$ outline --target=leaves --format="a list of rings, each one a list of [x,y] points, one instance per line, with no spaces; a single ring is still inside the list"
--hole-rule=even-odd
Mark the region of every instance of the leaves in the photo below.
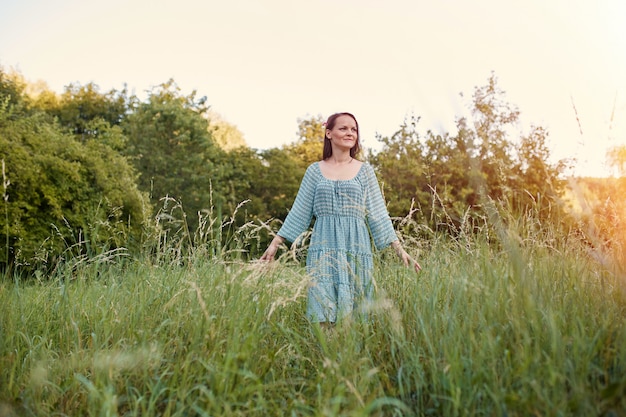
[[[74,136],[66,133],[49,115],[19,99],[19,95],[8,106],[0,107],[0,157],[5,163],[5,174],[10,183],[5,190],[5,216],[0,219],[0,226],[7,234],[9,243],[0,261],[5,264],[17,262],[27,267],[40,263],[45,265],[60,255],[70,246],[77,244],[94,252],[127,245],[133,240],[140,241],[145,219],[144,207],[147,203],[145,196],[137,189],[134,171],[126,159],[107,143],[124,143],[119,128],[112,128],[102,119],[98,119],[99,132],[108,140],[83,143],[76,140]],[[0,91],[8,91],[3,87]]]
[[[413,202],[422,210],[412,212],[416,220],[427,221],[432,229],[439,227],[440,223],[461,223],[467,216],[481,218],[484,214],[484,204],[490,200],[507,204],[522,213],[531,208],[555,219],[559,217],[558,209],[550,210],[555,201],[563,192],[564,184],[560,177],[566,163],[561,161],[553,165],[549,163],[550,154],[546,144],[547,131],[540,127],[533,127],[530,135],[524,136],[516,130],[520,111],[505,101],[503,90],[498,87],[496,77],[492,74],[486,86],[476,88],[473,96],[472,111],[472,121],[462,117],[457,120],[457,133],[437,135],[429,131],[422,137],[417,131],[419,117],[411,116],[404,121],[399,130],[390,137],[378,137],[383,144],[382,152],[370,155],[370,160],[379,173],[392,216],[403,217],[410,213]]]
[[[129,233],[139,236],[163,201],[175,200],[179,208],[175,222],[193,236],[203,213],[211,213],[219,223],[232,221],[239,225],[249,222],[284,218],[293,202],[305,168],[322,157],[324,130],[322,115],[308,116],[298,120],[296,139],[284,147],[259,151],[246,148],[242,133],[209,109],[206,97],[198,97],[196,91],[184,95],[173,79],[154,87],[143,102],[123,90],[102,93],[96,84],[70,85],[58,96],[42,87],[29,86],[20,75],[0,73],[0,151],[6,162],[6,174],[10,184],[5,190],[6,197],[4,228],[10,231],[10,251],[33,254],[36,246],[51,236],[50,224],[69,224],[81,233],[97,224],[120,224],[107,230],[101,241],[112,239],[113,245],[122,245]],[[534,125],[528,134],[521,134],[518,124],[520,110],[506,101],[493,73],[485,85],[474,89],[470,118],[458,118],[455,133],[419,132],[420,116],[408,115],[390,137],[378,136],[382,150],[365,156],[376,169],[391,215],[400,218],[410,217],[414,224],[425,224],[434,229],[442,226],[456,231],[458,224],[485,217],[485,202],[495,201],[512,207],[520,213],[533,209],[546,219],[558,222],[561,214],[555,203],[564,187],[561,177],[566,161],[551,164],[547,143],[548,130]],[[619,167],[622,154],[615,150],[613,159]],[[36,90],[32,97],[27,92]]]
[[[312,117],[304,118],[298,120],[298,130],[296,140],[290,144],[283,147],[288,156],[299,162],[300,166],[305,169],[312,163],[321,160],[323,151],[325,133],[324,118],[320,115]]]

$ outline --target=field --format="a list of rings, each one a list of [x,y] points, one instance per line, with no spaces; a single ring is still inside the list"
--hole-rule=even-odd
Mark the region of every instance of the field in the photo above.
[[[3,277],[0,286],[0,416],[92,415],[97,416],[449,416],[486,415],[493,416],[626,415],[626,277],[619,266],[567,237],[555,239],[515,224],[496,244],[480,234],[452,239],[433,234],[430,240],[407,245],[425,269],[418,275],[401,267],[389,250],[376,255],[376,298],[369,308],[368,320],[345,320],[329,331],[308,323],[305,317],[307,282],[300,261],[287,252],[269,267],[210,255],[199,250],[183,262],[163,263],[112,257],[59,268],[52,277]]]

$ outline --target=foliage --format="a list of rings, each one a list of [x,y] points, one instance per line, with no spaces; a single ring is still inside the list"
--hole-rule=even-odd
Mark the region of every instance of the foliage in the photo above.
[[[184,253],[188,256],[198,250],[205,250],[213,256],[221,256],[225,252],[232,254],[233,244],[241,243],[236,228],[256,227],[260,224],[264,226],[254,240],[246,239],[247,247],[235,249],[237,259],[249,259],[259,257],[266,248],[273,236],[270,226],[285,219],[305,171],[282,150],[276,148],[258,153],[248,148],[238,148],[226,154],[225,162],[228,175],[223,179],[226,186],[226,202],[224,206],[232,216],[226,216],[211,203],[211,207],[198,212],[198,227],[194,230],[187,223],[183,208],[179,201],[168,197],[163,200],[163,204],[156,215],[158,224],[157,231],[160,235],[158,245],[163,246],[165,239],[188,243],[176,248],[175,253]],[[249,197],[242,200],[240,196]]]
[[[478,216],[480,212],[480,195],[485,177],[476,166],[472,152],[474,148],[474,139],[470,131],[460,121],[458,135],[452,137],[448,134],[440,135],[428,134],[426,141],[426,172],[427,183],[424,188],[430,189],[433,196],[429,206],[428,217],[433,228],[454,226],[456,228],[469,211]]]
[[[584,181],[578,223],[562,228],[562,164],[550,165],[545,129],[533,126],[528,134],[515,136],[519,112],[504,101],[494,76],[474,93],[472,120],[458,119],[456,134],[418,134],[419,117],[410,116],[391,137],[380,137],[383,151],[368,156],[378,171],[393,217],[402,217],[398,229],[406,247],[425,267],[418,278],[400,266],[390,250],[375,254],[377,297],[368,307],[369,321],[347,320],[327,332],[306,321],[304,303],[309,283],[299,261],[301,249],[284,250],[278,262],[263,267],[240,261],[263,249],[276,226],[267,219],[282,220],[291,205],[306,166],[321,157],[322,117],[299,120],[298,141],[284,148],[257,151],[242,147],[226,152],[215,143],[205,98],[182,94],[172,80],[152,90],[145,103],[120,92],[99,93],[96,85],[70,86],[61,97],[44,90],[29,98],[24,79],[0,71],[0,156],[3,179],[1,227],[6,237],[1,263],[55,266],[23,275],[6,268],[0,278],[0,414],[35,415],[65,414],[104,415],[521,415],[618,415],[626,409],[626,322],[626,245],[624,233],[624,179]],[[145,245],[128,260],[121,255],[132,243]]]
[[[388,209],[391,215],[395,217],[403,216],[408,213],[411,202],[423,203],[430,197],[425,184],[425,176],[426,166],[423,145],[417,129],[419,118],[412,115],[404,120],[399,129],[390,137],[377,136],[377,138],[383,145],[383,149],[378,153],[369,152],[368,161],[376,168],[377,174],[382,183],[382,189],[388,203]],[[398,175],[399,171],[403,175]]]
[[[485,181],[481,184],[487,196],[495,200],[503,198],[510,183],[509,167],[513,166],[513,159],[511,155],[512,147],[509,130],[518,121],[519,111],[504,100],[504,92],[498,87],[496,77],[492,75],[485,86],[475,88],[473,96],[472,119],[474,129],[468,129],[467,121],[461,118],[458,122],[459,127],[470,133],[472,147],[471,152],[476,168]]]
[[[113,90],[103,94],[99,92],[99,87],[92,82],[84,86],[72,84],[66,87],[64,93],[56,100],[38,100],[34,103],[40,108],[57,119],[60,127],[77,136],[81,140],[98,137],[102,132],[94,127],[102,123],[111,126],[119,126],[124,118],[131,101],[136,99],[128,97],[126,90],[119,91]],[[94,125],[94,121],[105,122]],[[117,149],[123,148],[118,144]]]
[[[300,166],[305,169],[312,163],[321,160],[323,149],[323,143],[325,135],[325,129],[324,125],[325,119],[320,115],[298,119],[298,129],[296,139],[290,144],[283,147],[283,149],[290,157],[299,162]]]
[[[265,203],[265,213],[267,213],[267,218],[275,218],[284,220],[292,204],[304,174],[305,170],[291,155],[288,151],[277,149],[270,149],[261,153],[261,157],[263,162],[263,168],[261,176],[257,177],[254,183],[256,192]]]
[[[513,205],[523,211],[531,207],[540,207],[540,218],[556,224],[560,222],[564,216],[565,209],[562,205],[562,197],[564,196],[566,181],[561,177],[566,167],[566,161],[562,160],[553,165],[549,164],[550,153],[546,143],[548,133],[544,128],[532,126],[529,134],[521,137],[521,142],[517,148],[518,162],[514,165],[513,178],[513,187],[511,199]]]
[[[29,104],[29,98],[23,94],[27,86],[27,84],[21,74],[14,72],[5,72],[0,66],[0,96],[2,100],[1,104],[8,108],[18,109],[23,112]]]
[[[226,121],[225,119],[215,112],[209,110],[207,114],[210,134],[214,141],[225,151],[230,151],[248,147],[247,146],[243,134],[236,126]]]
[[[150,204],[145,205],[146,215],[154,216],[164,233],[180,234],[191,247],[200,241],[195,236],[205,234],[203,220],[209,213],[219,220],[211,228],[226,222],[239,226],[252,222],[264,223],[271,219],[283,220],[292,203],[306,166],[321,158],[324,132],[323,119],[321,115],[299,119],[296,140],[285,147],[258,151],[247,148],[240,132],[209,109],[205,97],[198,98],[195,91],[185,96],[172,79],[152,89],[144,102],[128,95],[126,90],[101,93],[95,84],[69,85],[59,97],[41,87],[31,86],[16,74],[3,76],[2,90],[15,114],[27,115],[38,114],[38,123],[57,127],[57,133],[70,135],[92,152],[97,152],[117,164],[125,164],[120,158],[130,161],[138,175],[135,181],[139,189],[150,196]],[[547,130],[533,125],[526,135],[518,131],[519,111],[504,100],[504,92],[498,87],[496,77],[492,75],[485,86],[476,88],[472,97],[472,118],[458,118],[456,133],[419,133],[419,116],[412,115],[406,118],[395,133],[389,137],[377,136],[383,146],[381,151],[366,156],[378,172],[391,215],[398,219],[410,219],[425,226],[421,231],[445,229],[456,235],[465,223],[479,224],[488,214],[485,208],[493,202],[509,207],[520,215],[538,207],[543,220],[552,223],[565,223],[569,220],[560,201],[564,186],[561,177],[565,163],[549,164],[550,155],[546,144]],[[102,184],[95,181],[91,196],[96,197]],[[223,214],[238,212],[234,220]],[[23,93],[27,90],[36,92],[31,98]],[[160,246],[155,241],[149,247]]]
[[[497,248],[488,234],[468,233],[462,242],[437,233],[431,240],[429,248],[419,253],[424,270],[418,277],[382,252],[376,256],[377,297],[368,307],[369,321],[347,320],[326,332],[305,319],[306,276],[287,251],[267,269],[207,256],[200,250],[183,265],[136,262],[84,264],[73,270],[58,269],[53,279],[26,283],[6,275],[0,282],[0,302],[6,314],[0,315],[0,408],[5,414],[30,415],[56,414],[173,416],[194,415],[255,416],[278,415],[330,416],[397,415],[620,415],[626,408],[626,336],[624,282],[588,256],[569,236],[536,234],[536,217],[522,218],[500,211],[505,229],[500,229]]]
[[[226,154],[213,142],[205,114],[207,110],[205,98],[196,99],[194,92],[186,96],[182,94],[174,82],[171,80],[151,90],[147,101],[138,103],[122,124],[128,143],[124,153],[131,161],[139,174],[138,185],[139,189],[149,194],[153,205],[158,207],[162,198],[173,198],[182,204],[183,212],[191,231],[198,226],[197,215],[203,210],[208,210],[214,205],[219,214],[225,205],[228,185],[226,181],[227,175]]]
[[[570,180],[568,200],[574,216],[577,220],[576,229],[581,238],[588,246],[591,253],[611,270],[626,276],[626,226],[626,201],[623,197],[626,193],[626,177],[618,178],[579,178]]]
[[[399,131],[390,137],[378,137],[384,146],[379,153],[369,156],[384,184],[390,211],[394,216],[401,216],[410,212],[424,220],[433,230],[443,226],[457,234],[459,224],[467,220],[478,221],[487,214],[486,208],[490,201],[503,202],[521,215],[538,204],[541,208],[540,214],[544,220],[559,222],[564,216],[564,208],[558,203],[564,189],[564,181],[560,178],[565,166],[563,160],[554,165],[548,163],[550,155],[546,143],[547,131],[540,127],[532,127],[531,133],[514,138],[520,112],[504,100],[504,92],[498,87],[496,77],[492,75],[485,86],[476,88],[473,95],[472,108],[472,121],[462,117],[457,120],[457,133],[453,135],[448,133],[437,135],[429,130],[423,138],[416,130],[419,119],[413,116],[405,120]],[[411,212],[413,204],[420,210]]]
[[[36,109],[30,109],[26,102],[19,101],[19,97],[0,96],[0,158],[3,162],[5,181],[4,197],[5,215],[0,221],[0,228],[6,232],[8,244],[2,252],[2,263],[6,266],[15,263],[28,268],[45,265],[52,266],[51,261],[60,257],[74,257],[88,252],[92,255],[111,249],[125,247],[141,241],[145,220],[146,198],[137,190],[134,171],[124,158],[106,144],[93,141],[81,143],[65,133],[47,115]],[[102,136],[121,136],[120,130],[101,125]]]
[[[229,186],[228,196],[230,213],[241,202],[243,197],[247,196],[249,201],[246,205],[246,220],[257,220],[262,221],[274,218],[281,220],[285,218],[299,187],[300,182],[304,174],[304,168],[284,150],[276,148],[258,152],[247,148],[241,148],[229,153],[228,157],[230,162],[230,174],[227,179]]]

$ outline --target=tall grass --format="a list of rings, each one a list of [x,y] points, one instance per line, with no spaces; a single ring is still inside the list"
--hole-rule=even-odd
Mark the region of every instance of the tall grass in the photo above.
[[[419,258],[424,270],[418,275],[400,266],[389,250],[376,255],[375,279],[377,290],[366,321],[345,320],[329,331],[307,322],[304,314],[308,281],[298,260],[300,253],[286,250],[280,260],[268,266],[243,262],[231,255],[261,232],[246,224],[228,248],[214,243],[217,229],[208,223],[197,251],[182,254],[178,240],[161,239],[161,261],[118,258],[72,264],[71,268],[57,268],[52,279],[23,281],[7,275],[0,284],[0,416],[23,415],[261,416],[284,415],[310,416],[543,415],[623,415],[626,411],[626,305],[621,276],[597,261],[576,240],[557,235],[530,216],[517,218],[494,206],[483,232],[472,223],[472,233],[459,233],[456,240],[432,232],[428,244],[421,247],[407,236],[407,246]],[[497,222],[497,245],[487,226]],[[216,227],[227,230],[233,224],[227,221]]]
[[[9,258],[10,245],[9,234],[9,227],[8,204],[8,198],[7,189],[10,184],[10,182],[6,174],[6,170],[5,163],[4,159],[1,160],[2,172],[3,196],[2,195],[4,209],[5,223],[5,245],[4,249],[5,253],[1,260],[8,262]]]

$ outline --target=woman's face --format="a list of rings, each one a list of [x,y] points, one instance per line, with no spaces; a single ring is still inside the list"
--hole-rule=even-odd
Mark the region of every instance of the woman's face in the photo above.
[[[351,116],[343,115],[337,118],[332,129],[326,129],[326,137],[330,140],[333,147],[349,150],[356,145],[358,138],[358,131],[356,122]]]

